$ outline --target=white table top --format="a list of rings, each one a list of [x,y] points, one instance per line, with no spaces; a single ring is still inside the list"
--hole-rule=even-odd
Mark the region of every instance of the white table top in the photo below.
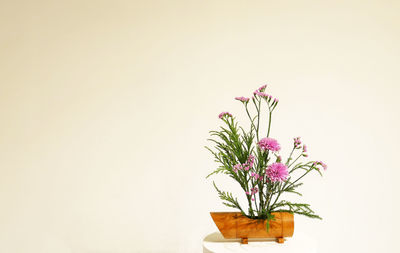
[[[277,243],[275,240],[265,240],[249,239],[249,244],[240,244],[240,239],[224,239],[221,233],[216,232],[206,236],[203,241],[203,253],[237,253],[258,252],[269,253],[267,252],[276,253],[317,253],[317,244],[316,240],[305,234],[295,232],[293,236],[289,238],[285,238],[285,242],[282,244]]]

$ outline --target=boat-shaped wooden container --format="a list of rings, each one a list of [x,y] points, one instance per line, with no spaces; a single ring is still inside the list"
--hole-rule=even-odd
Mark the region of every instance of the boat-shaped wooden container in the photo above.
[[[225,239],[241,238],[241,243],[246,244],[248,243],[248,238],[275,238],[279,244],[284,242],[284,237],[292,237],[294,230],[294,219],[293,214],[286,212],[273,212],[272,215],[276,216],[270,222],[269,230],[267,232],[266,225],[267,220],[259,219],[251,219],[243,215],[239,212],[210,212],[211,216],[219,230]]]

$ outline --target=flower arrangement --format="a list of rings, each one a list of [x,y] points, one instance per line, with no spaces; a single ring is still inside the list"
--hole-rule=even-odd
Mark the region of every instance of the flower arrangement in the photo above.
[[[265,93],[266,84],[255,91],[252,98],[240,97],[234,98],[243,104],[250,122],[250,130],[246,132],[243,127],[239,126],[235,118],[228,112],[219,113],[219,117],[225,124],[217,131],[209,131],[213,139],[208,139],[214,143],[214,148],[205,147],[211,152],[219,166],[216,170],[206,177],[222,172],[234,179],[243,190],[248,205],[246,209],[241,206],[236,198],[231,193],[220,190],[213,182],[215,188],[224,205],[234,208],[239,209],[242,214],[252,219],[266,219],[268,228],[270,219],[275,219],[271,212],[288,212],[315,218],[322,219],[311,209],[309,204],[301,203],[295,203],[280,199],[284,193],[302,194],[298,192],[298,187],[302,185],[301,180],[313,170],[322,176],[321,169],[326,170],[327,165],[320,161],[301,161],[308,157],[307,146],[303,144],[299,137],[294,138],[292,151],[285,161],[279,154],[281,147],[277,140],[269,137],[271,128],[272,114],[280,101]],[[260,125],[262,113],[262,106],[265,102],[268,118],[267,132],[265,138],[260,131]],[[252,102],[257,113],[253,116],[249,113],[249,106]]]

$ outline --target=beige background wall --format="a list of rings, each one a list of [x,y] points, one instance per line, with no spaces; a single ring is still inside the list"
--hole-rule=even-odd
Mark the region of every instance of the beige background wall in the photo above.
[[[288,151],[293,137],[301,135],[310,148],[310,158],[325,161],[330,166],[324,177],[310,176],[303,190],[304,197],[325,220],[319,221],[296,217],[296,232],[305,232],[316,238],[322,252],[400,252],[395,242],[399,237],[398,198],[400,125],[399,112],[400,3],[395,1],[72,1],[2,1],[0,7],[0,252],[114,253],[125,252],[201,252],[202,237],[216,230],[208,211],[229,210],[222,206],[209,180],[203,178],[216,166],[205,149],[208,131],[219,126],[218,113],[227,110],[245,120],[241,105],[232,98],[250,93],[264,83],[269,83],[268,92],[279,98],[280,103],[274,116],[272,135],[282,143],[284,156]],[[238,192],[238,188],[227,179],[215,177],[222,189]]]

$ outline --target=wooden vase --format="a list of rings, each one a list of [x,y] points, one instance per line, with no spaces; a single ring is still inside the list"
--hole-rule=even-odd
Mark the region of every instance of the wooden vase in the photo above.
[[[261,219],[251,219],[243,215],[239,212],[210,212],[212,218],[221,233],[225,239],[241,238],[241,243],[246,244],[248,243],[248,238],[275,238],[278,243],[284,243],[284,237],[292,237],[294,230],[294,218],[293,214],[286,212],[273,212],[274,219],[270,221],[269,229],[267,232],[266,225],[267,220]]]

